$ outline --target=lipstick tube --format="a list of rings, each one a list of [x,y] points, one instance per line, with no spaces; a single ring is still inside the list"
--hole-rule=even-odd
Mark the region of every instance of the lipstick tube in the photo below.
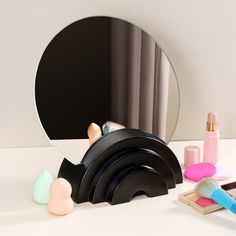
[[[219,144],[219,134],[218,121],[218,117],[217,113],[210,112],[209,114],[208,112],[208,119],[206,123],[206,129],[204,137],[204,143],[203,158],[204,162],[209,163],[216,164],[218,160]]]

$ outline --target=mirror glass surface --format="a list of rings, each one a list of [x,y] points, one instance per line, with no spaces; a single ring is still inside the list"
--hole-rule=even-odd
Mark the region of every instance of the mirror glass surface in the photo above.
[[[157,43],[154,38],[138,27],[121,19],[106,17],[90,17],[75,22],[65,28],[56,35],[47,46],[40,61],[36,75],[35,90],[36,105],[42,125],[51,140],[80,139],[87,139],[87,129],[90,123],[94,122],[101,126],[106,121],[111,120],[131,128],[137,128],[155,134],[168,143],[172,136],[177,123],[180,103],[178,84],[174,71],[166,55]]]

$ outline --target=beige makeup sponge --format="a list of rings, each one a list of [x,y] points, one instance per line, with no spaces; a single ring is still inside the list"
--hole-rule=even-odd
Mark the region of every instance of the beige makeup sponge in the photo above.
[[[88,133],[89,140],[89,144],[91,145],[95,142],[102,136],[102,132],[100,127],[95,123],[91,123],[89,127],[88,128],[87,135]]]
[[[71,196],[72,189],[70,184],[67,180],[62,178],[59,178],[55,180],[51,186],[50,191],[50,198],[48,204],[48,208],[49,212],[50,212],[57,215],[64,215],[68,214],[72,212],[74,207],[74,203],[70,196]]]

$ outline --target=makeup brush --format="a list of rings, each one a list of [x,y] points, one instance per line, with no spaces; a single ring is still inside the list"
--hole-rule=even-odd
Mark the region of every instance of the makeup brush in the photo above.
[[[231,211],[236,214],[236,201],[226,192],[222,189],[220,185],[215,179],[211,178],[206,178],[204,179],[196,185],[195,190],[194,190],[196,194],[202,197],[209,198],[213,200],[225,208],[230,210]]]

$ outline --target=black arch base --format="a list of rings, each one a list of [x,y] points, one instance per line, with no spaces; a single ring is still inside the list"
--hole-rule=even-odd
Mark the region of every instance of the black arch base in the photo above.
[[[134,129],[122,129],[107,134],[102,137],[89,148],[80,164],[75,165],[66,159],[64,159],[59,170],[58,177],[62,177],[68,180],[72,187],[72,199],[77,203],[89,201],[93,203],[98,203],[106,201],[113,205],[128,202],[137,194],[144,194],[149,197],[153,197],[161,195],[167,194],[169,188],[173,188],[183,181],[181,167],[175,155],[163,141],[151,134]]]
[[[107,196],[107,201],[113,205],[128,202],[137,194],[142,193],[149,197],[153,197],[166,194],[168,193],[168,189],[166,184],[164,180],[159,173],[152,168],[145,166],[133,166],[126,169],[117,175],[112,181],[108,189]]]

